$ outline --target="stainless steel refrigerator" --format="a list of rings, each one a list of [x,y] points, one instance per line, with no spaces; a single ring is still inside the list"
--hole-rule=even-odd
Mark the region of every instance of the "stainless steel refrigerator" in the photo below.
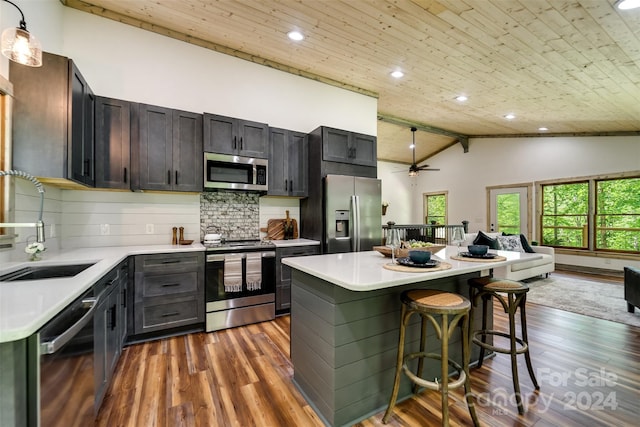
[[[340,175],[327,175],[324,180],[324,241],[325,253],[337,253],[372,250],[373,246],[380,245],[382,237],[381,216],[381,180],[369,178]]]

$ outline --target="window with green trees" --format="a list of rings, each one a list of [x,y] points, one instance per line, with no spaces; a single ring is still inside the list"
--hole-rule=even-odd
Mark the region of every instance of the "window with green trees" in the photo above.
[[[541,185],[542,201],[541,230],[541,244],[559,247],[636,253],[640,253],[640,177],[627,177],[623,178],[594,178],[559,184],[545,184]]]
[[[446,193],[424,194],[424,208],[425,224],[440,224],[442,225],[447,224],[446,214],[447,208],[447,202]]]
[[[595,247],[599,250],[610,250],[638,252],[640,244],[640,178],[633,178],[629,179],[616,179],[596,181],[595,239]]]

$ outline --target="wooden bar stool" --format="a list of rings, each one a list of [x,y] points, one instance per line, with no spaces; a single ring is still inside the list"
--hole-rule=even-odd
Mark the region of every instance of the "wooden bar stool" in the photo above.
[[[442,404],[442,426],[448,426],[449,421],[448,398],[448,390],[457,388],[464,385],[467,403],[474,425],[479,427],[479,424],[471,394],[469,374],[469,326],[470,300],[458,294],[435,290],[418,289],[406,291],[401,294],[402,309],[399,342],[394,384],[389,404],[382,420],[385,425],[391,415],[397,399],[402,371],[413,383],[413,393],[417,393],[419,387],[423,387],[440,392]],[[410,318],[415,312],[421,316],[421,335],[419,352],[404,355],[406,327]],[[449,358],[449,341],[457,325],[462,327],[462,366]],[[428,381],[422,378],[424,357],[441,360],[441,381]],[[441,343],[441,353],[426,353],[427,319],[432,324]],[[406,362],[418,358],[418,365],[417,374],[412,373]],[[457,370],[459,376],[454,381],[449,382],[449,365]],[[441,324],[437,321],[434,315],[441,315]],[[449,323],[449,316],[453,317]]]
[[[482,297],[482,326],[480,330],[473,330],[473,320],[471,320],[471,331],[472,342],[480,346],[480,355],[477,367],[481,367],[484,359],[485,349],[505,354],[509,354],[511,358],[512,377],[519,414],[524,414],[524,409],[520,390],[516,356],[524,353],[527,369],[536,391],[540,389],[535,376],[530,358],[527,333],[525,308],[526,302],[526,297],[529,287],[521,282],[487,277],[469,279],[468,283],[471,287],[471,299],[474,308]],[[509,318],[509,329],[508,333],[496,330],[487,329],[488,306],[492,297],[496,298],[501,304]],[[510,343],[508,348],[495,346],[486,342],[488,335],[501,336],[509,339]],[[516,337],[515,313],[520,308],[521,323],[521,338]],[[470,318],[473,319],[473,312]]]

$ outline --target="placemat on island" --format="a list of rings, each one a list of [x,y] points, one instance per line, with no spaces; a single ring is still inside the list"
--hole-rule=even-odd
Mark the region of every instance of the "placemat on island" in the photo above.
[[[426,268],[412,267],[389,263],[382,266],[388,270],[403,272],[430,272],[446,270],[452,268],[451,264],[441,261],[437,267],[430,268]]]
[[[461,261],[477,262],[486,263],[496,262],[501,261],[505,261],[507,257],[501,256],[497,256],[494,258],[489,259],[483,258],[466,257],[454,255],[450,257],[451,259]]]

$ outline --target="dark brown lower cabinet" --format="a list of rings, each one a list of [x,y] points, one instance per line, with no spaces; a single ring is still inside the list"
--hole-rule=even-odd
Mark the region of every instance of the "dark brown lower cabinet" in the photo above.
[[[204,252],[191,252],[185,253],[142,255],[135,256],[134,279],[133,333],[137,335],[155,332],[161,332],[185,326],[203,324],[205,319],[204,286]]]
[[[313,255],[320,254],[320,245],[306,245],[302,246],[295,246],[276,248],[276,296],[275,300],[276,306],[276,314],[283,314],[289,312],[291,304],[291,268],[281,262],[283,258]]]

